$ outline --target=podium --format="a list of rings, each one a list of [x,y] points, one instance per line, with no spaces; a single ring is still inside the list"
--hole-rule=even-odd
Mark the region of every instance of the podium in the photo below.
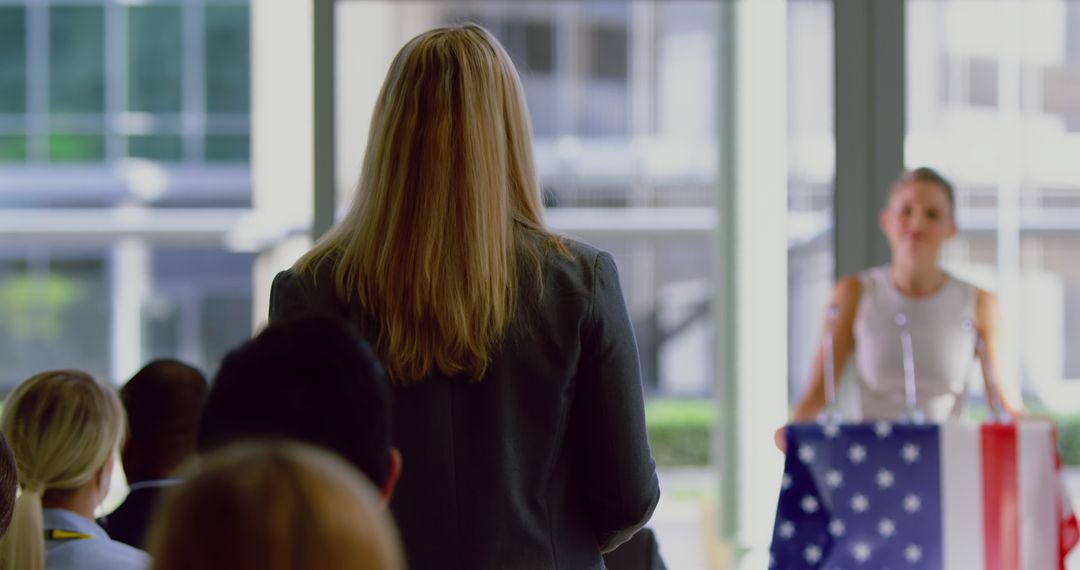
[[[918,424],[909,423],[795,424],[787,427],[787,451],[770,552],[770,567],[782,570],[813,569],[847,570],[852,568],[950,570],[1063,570],[1065,556],[1077,541],[1077,522],[1062,484],[1055,428],[1050,422]]]

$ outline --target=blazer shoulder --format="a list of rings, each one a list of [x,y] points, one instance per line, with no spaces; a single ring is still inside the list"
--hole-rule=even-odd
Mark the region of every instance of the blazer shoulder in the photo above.
[[[338,298],[331,268],[330,270],[319,270],[314,273],[300,272],[290,269],[280,271],[275,277],[271,287],[269,315],[271,321],[307,313],[327,313],[340,314],[347,311],[348,303]]]

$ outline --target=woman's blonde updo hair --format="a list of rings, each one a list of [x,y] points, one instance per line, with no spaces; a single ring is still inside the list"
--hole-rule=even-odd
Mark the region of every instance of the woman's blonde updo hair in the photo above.
[[[568,255],[563,242],[544,228],[541,192],[534,165],[531,124],[519,77],[507,52],[487,30],[470,24],[432,29],[410,40],[395,56],[376,102],[356,195],[347,216],[293,266],[296,272],[314,274],[324,262],[334,266],[333,276],[338,298],[358,301],[378,324],[377,350],[391,378],[404,384],[421,380],[434,371],[480,379],[514,312],[519,277],[531,277],[539,283],[542,256],[551,249]]]
[[[204,458],[196,475],[169,494],[156,515],[150,531],[150,550],[154,570],[291,570],[299,567],[326,570],[404,570],[403,555],[394,525],[378,500],[376,491],[356,470],[337,457],[313,447],[296,443],[246,443],[236,444]]]
[[[36,374],[19,385],[6,400],[0,420],[0,428],[7,439],[15,458],[22,493],[16,502],[12,523],[8,532],[0,541],[0,570],[39,570],[44,568],[45,551],[42,500],[46,491],[74,490],[86,484],[114,457],[125,431],[125,413],[116,392],[84,372],[77,370],[54,370]]]

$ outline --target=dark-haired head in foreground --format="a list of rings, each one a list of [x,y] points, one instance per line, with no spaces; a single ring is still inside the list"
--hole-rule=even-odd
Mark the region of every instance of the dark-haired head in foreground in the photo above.
[[[119,392],[128,417],[128,435],[121,455],[129,484],[170,477],[193,452],[198,419],[209,389],[206,379],[199,370],[176,360],[164,359],[153,361],[141,369]]]
[[[163,359],[150,362],[132,377],[119,392],[128,417],[128,434],[121,451],[121,459],[128,482],[132,487],[124,502],[114,511],[98,521],[113,539],[140,548],[144,548],[144,537],[162,488],[175,482],[171,477],[193,453],[198,418],[208,392],[208,383],[200,371],[178,360]]]
[[[400,470],[400,457],[390,444],[389,387],[378,362],[371,349],[346,322],[332,317],[308,316],[273,324],[226,356],[214,380],[199,428],[197,443],[200,454],[240,440],[275,438],[298,440],[325,448],[336,453],[359,469],[389,498]]]
[[[12,518],[18,483],[18,476],[14,457],[6,439],[0,433],[0,537],[5,534]]]

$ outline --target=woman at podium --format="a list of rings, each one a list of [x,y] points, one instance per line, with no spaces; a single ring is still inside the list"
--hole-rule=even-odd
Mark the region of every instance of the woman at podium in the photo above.
[[[899,420],[915,413],[925,421],[937,423],[960,416],[967,399],[967,378],[976,357],[989,387],[988,399],[995,398],[1006,412],[1014,417],[1022,413],[1022,403],[1016,386],[998,374],[1002,324],[994,295],[946,272],[939,263],[943,244],[957,234],[954,187],[933,169],[923,167],[902,173],[893,185],[878,221],[891,249],[891,263],[841,278],[835,288],[824,329],[826,341],[821,343],[813,364],[808,387],[793,411],[793,422],[813,421],[827,405],[826,348],[831,343],[835,366],[834,378],[839,378],[849,356],[853,353],[862,420]]]

